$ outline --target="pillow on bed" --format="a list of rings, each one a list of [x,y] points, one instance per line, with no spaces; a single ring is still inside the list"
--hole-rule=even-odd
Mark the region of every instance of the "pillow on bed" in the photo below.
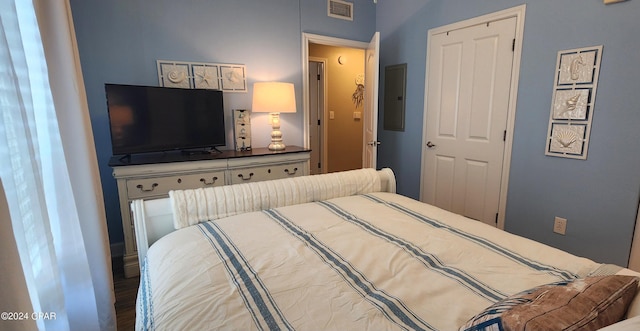
[[[468,331],[487,330],[595,330],[617,322],[623,318],[628,307],[635,295],[638,284],[638,278],[631,276],[610,275],[612,276],[592,277],[560,282],[539,286],[509,297],[492,305],[468,321],[460,330]]]

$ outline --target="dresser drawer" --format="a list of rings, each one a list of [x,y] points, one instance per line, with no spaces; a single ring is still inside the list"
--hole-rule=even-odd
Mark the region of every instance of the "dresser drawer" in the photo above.
[[[296,163],[292,164],[285,164],[269,166],[265,166],[231,170],[231,184],[235,184],[278,179],[290,177],[294,177],[302,175],[304,171],[303,172],[304,163]]]
[[[127,191],[129,199],[149,198],[151,197],[166,196],[170,190],[189,189],[205,187],[221,186],[225,184],[224,177],[224,171],[212,172],[162,177],[136,179],[127,181]]]

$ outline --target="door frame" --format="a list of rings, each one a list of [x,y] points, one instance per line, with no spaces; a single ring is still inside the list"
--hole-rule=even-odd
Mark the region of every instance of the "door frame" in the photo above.
[[[514,50],[509,97],[505,143],[504,149],[502,173],[501,177],[497,227],[504,230],[508,186],[515,122],[518,90],[523,38],[526,8],[526,4],[525,4],[492,13],[428,30],[426,58],[428,64],[428,54],[431,47],[431,36],[437,34],[444,33],[469,27],[482,24],[487,24],[491,22],[513,17],[516,17],[516,29]],[[425,190],[424,179],[426,175],[426,164],[425,159],[426,155],[427,129],[427,123],[426,116],[428,100],[427,101],[428,85],[428,65],[426,67],[424,96],[425,96],[423,115],[423,141],[421,163],[420,200],[424,200]]]
[[[309,112],[310,110],[309,83],[308,79],[309,75],[309,43],[324,45],[361,49],[366,50],[369,45],[369,42],[364,42],[308,33],[302,32],[302,66],[303,88],[303,121],[304,125],[303,132],[303,143],[305,148],[309,148]],[[325,123],[327,125],[326,119],[329,116],[325,116]],[[362,142],[364,146],[364,137]],[[325,79],[327,74],[325,71]],[[325,144],[325,150],[327,149]]]

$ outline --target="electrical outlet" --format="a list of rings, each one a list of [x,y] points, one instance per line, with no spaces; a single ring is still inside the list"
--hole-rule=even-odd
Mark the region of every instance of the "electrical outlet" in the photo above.
[[[555,217],[554,225],[553,230],[556,233],[563,235],[565,235],[566,231],[567,223],[567,219],[559,217]]]

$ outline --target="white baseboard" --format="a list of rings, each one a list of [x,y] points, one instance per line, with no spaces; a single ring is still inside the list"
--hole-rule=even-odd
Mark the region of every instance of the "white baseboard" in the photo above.
[[[112,258],[116,257],[120,257],[124,256],[124,242],[120,242],[118,243],[114,243],[110,245],[111,256]]]

